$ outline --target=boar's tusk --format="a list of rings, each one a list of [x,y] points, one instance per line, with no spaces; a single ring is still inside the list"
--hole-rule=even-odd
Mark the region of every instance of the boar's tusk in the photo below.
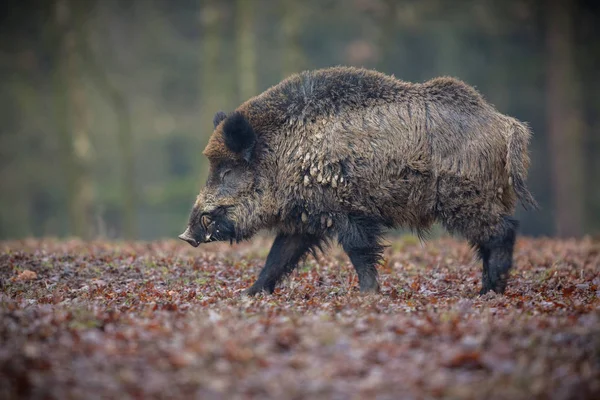
[[[215,225],[214,221],[213,221],[209,223],[209,224],[206,228],[205,241],[206,243],[210,242],[212,238],[213,232],[215,229]],[[218,229],[217,232],[218,234]]]

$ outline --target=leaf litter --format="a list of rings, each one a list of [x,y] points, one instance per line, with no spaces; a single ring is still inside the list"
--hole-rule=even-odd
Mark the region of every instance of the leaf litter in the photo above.
[[[589,240],[519,239],[515,252],[515,266],[505,295],[487,294],[479,297],[481,267],[466,244],[447,237],[422,244],[409,238],[392,238],[380,270],[381,294],[360,296],[355,273],[342,251],[335,247],[304,262],[273,294],[249,298],[242,295],[260,271],[269,247],[268,237],[259,239],[232,246],[215,243],[195,250],[175,241],[140,243],[43,239],[0,243],[0,398],[161,398],[170,397],[233,398],[553,398],[557,399],[596,398],[600,393],[600,242]]]

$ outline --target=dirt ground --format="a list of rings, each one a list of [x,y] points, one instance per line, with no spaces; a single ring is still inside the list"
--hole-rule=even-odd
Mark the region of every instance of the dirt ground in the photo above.
[[[385,262],[380,267],[381,295],[360,296],[356,277],[347,257],[336,247],[305,262],[273,294],[250,298],[242,295],[261,268],[270,245],[266,237],[239,245],[213,244],[196,249],[175,241],[141,243],[34,240],[0,243],[0,398],[305,398],[415,398],[557,399],[600,398],[600,244],[590,239],[571,241],[520,238],[515,252],[516,265],[506,295],[479,295],[481,266],[466,243],[448,238],[421,243],[410,237],[389,240]]]

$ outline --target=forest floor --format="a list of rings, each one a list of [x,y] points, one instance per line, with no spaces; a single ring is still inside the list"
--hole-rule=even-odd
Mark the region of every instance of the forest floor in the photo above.
[[[590,239],[566,241],[520,238],[515,251],[515,266],[506,295],[478,295],[481,268],[467,244],[449,238],[420,243],[412,237],[390,239],[385,262],[379,267],[382,294],[363,296],[358,293],[357,278],[346,256],[336,247],[305,262],[271,295],[243,296],[263,264],[269,245],[266,237],[239,245],[213,244],[194,249],[178,241],[139,243],[36,240],[0,242],[0,398],[253,398],[524,398],[599,398],[600,392],[600,243]]]

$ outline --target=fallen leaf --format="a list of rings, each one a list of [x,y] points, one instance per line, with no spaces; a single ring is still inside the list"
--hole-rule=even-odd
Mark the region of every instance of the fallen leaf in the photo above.
[[[29,270],[25,270],[21,272],[17,275],[17,276],[13,278],[13,281],[27,281],[37,279],[37,273],[33,271]]]

